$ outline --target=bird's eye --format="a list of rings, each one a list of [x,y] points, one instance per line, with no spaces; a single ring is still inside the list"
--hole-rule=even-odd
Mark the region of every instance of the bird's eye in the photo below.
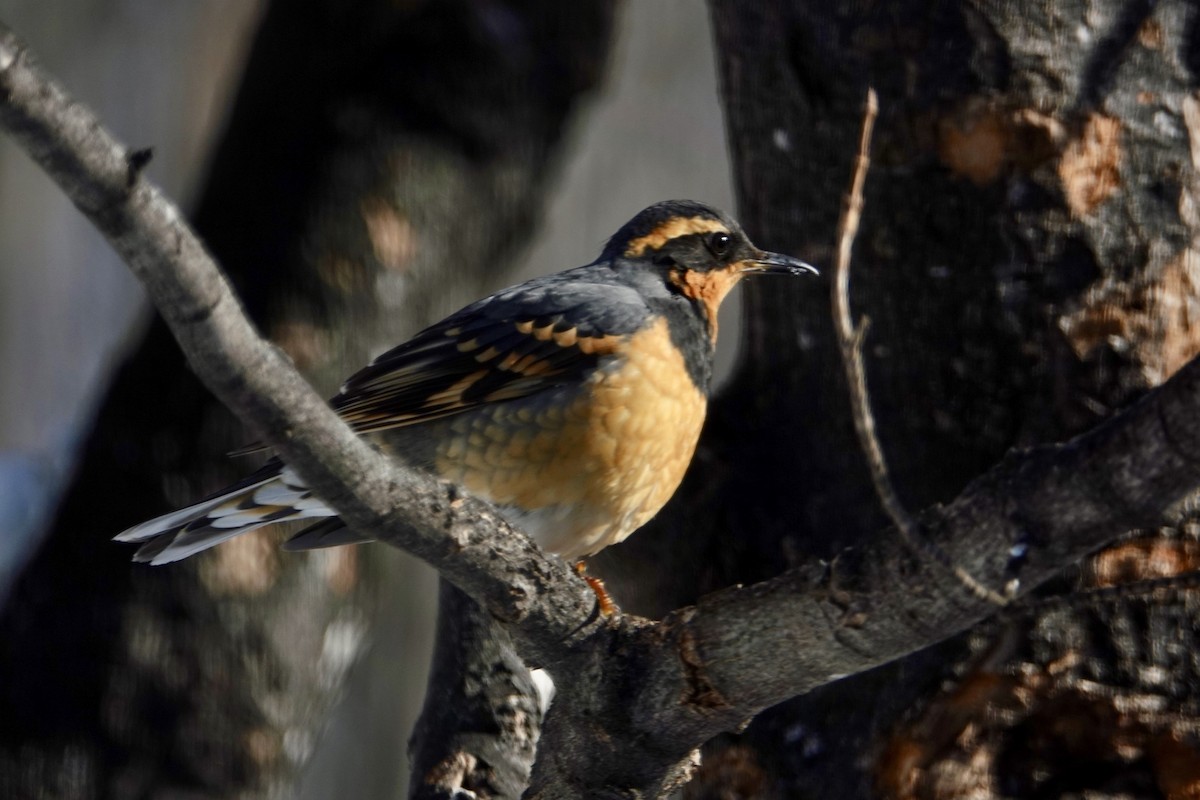
[[[709,247],[713,254],[719,257],[726,255],[730,250],[732,246],[732,238],[728,233],[722,232],[716,232],[711,235],[708,240]]]

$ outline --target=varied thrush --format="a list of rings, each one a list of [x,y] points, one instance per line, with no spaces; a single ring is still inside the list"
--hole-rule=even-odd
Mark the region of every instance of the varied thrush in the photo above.
[[[817,273],[813,267],[793,258],[757,249],[731,217],[698,202],[678,200],[651,205],[619,229],[592,264],[524,282],[471,304],[382,355],[351,377],[330,404],[355,431],[394,457],[456,483],[494,504],[512,525],[530,534],[541,546],[571,561],[624,539],[658,512],[677,488],[694,453],[704,417],[712,373],[718,306],[744,275]],[[289,550],[363,541],[283,462],[273,459],[254,474],[205,500],[126,530],[116,540],[143,543],[134,560],[160,564],[181,559],[239,534],[272,524],[308,518],[327,518],[289,539]]]

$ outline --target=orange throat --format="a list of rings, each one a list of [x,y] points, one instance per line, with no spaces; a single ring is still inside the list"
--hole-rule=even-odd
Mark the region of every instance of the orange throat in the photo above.
[[[678,287],[684,296],[700,305],[704,310],[711,340],[715,344],[718,332],[718,311],[721,304],[730,291],[740,282],[744,271],[736,264],[722,269],[704,272],[692,270],[673,270],[668,277]]]

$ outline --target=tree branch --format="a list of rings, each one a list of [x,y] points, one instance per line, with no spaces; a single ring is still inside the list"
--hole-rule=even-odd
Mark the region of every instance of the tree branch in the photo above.
[[[662,747],[664,763],[676,764],[695,745],[739,725],[763,709],[824,684],[879,665],[955,634],[996,611],[996,605],[967,588],[945,565],[916,553],[893,529],[877,532],[860,550],[848,551],[828,566],[794,570],[763,583],[721,591],[634,634],[642,652],[629,649],[627,658],[646,667],[632,703],[631,740]],[[1072,442],[1012,455],[968,486],[953,503],[926,515],[930,540],[958,564],[987,581],[1011,583],[1025,593],[1063,567],[1132,528],[1153,526],[1166,521],[1166,509],[1200,486],[1200,360],[1195,360],[1132,408]],[[599,762],[601,749],[587,737],[563,737],[552,709],[535,773],[535,786],[550,786],[540,796],[553,797],[569,783],[537,772],[548,765]],[[633,759],[622,766],[628,775],[643,764]],[[582,717],[569,720],[577,731],[590,723]]]
[[[763,583],[720,592],[655,624],[626,617],[599,619],[588,586],[501,521],[489,506],[429,477],[398,469],[352,434],[272,347],[257,337],[215,264],[169,202],[141,176],[138,161],[35,66],[10,32],[0,32],[0,123],[15,136],[114,245],[145,285],[206,384],[259,431],[356,528],[421,556],[515,631],[524,656],[554,668],[560,692],[547,722],[529,796],[569,797],[613,787],[658,795],[687,777],[691,750],[716,733],[733,728],[767,706],[952,635],[995,610],[969,591],[943,565],[915,555],[892,531],[882,531],[864,549],[846,552],[829,565],[811,565]],[[924,521],[930,540],[971,574],[992,585],[1011,583],[1019,572],[1021,592],[1129,528],[1159,524],[1167,508],[1200,485],[1200,362],[1193,362],[1136,406],[1069,444],[1013,455],[970,485],[948,508],[931,510]]]

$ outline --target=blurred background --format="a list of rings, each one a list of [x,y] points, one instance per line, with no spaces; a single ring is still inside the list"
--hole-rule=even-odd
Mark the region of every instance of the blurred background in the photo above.
[[[0,141],[0,366],[9,377],[0,386],[0,519],[4,531],[0,569],[5,588],[73,463],[73,456],[112,366],[131,332],[143,326],[148,310],[139,286],[114,253],[33,162],[6,138]],[[210,148],[221,127],[262,4],[254,2],[37,2],[33,0],[4,0],[0,5],[0,20],[22,35],[45,66],[59,76],[75,97],[97,111],[119,139],[155,149],[151,172],[155,180],[186,209],[204,175]]]

